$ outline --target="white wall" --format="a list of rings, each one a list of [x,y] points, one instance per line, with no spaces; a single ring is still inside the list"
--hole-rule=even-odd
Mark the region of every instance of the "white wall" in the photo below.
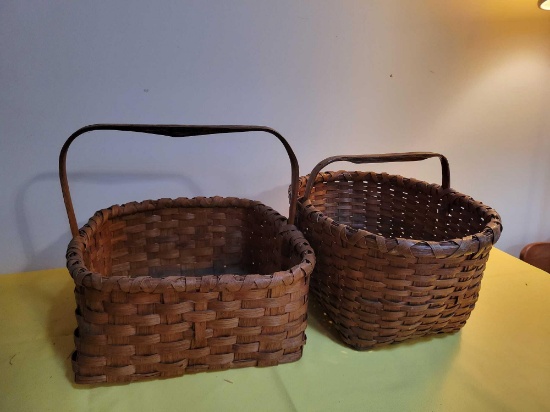
[[[550,202],[550,117],[545,112],[550,100],[550,12],[539,11],[534,0],[327,1],[289,1],[37,2],[5,0],[0,4],[0,183],[0,274],[62,266],[69,233],[57,177],[57,155],[65,139],[78,128],[90,123],[113,122],[208,124],[266,124],[279,130],[293,145],[305,175],[319,159],[336,154],[424,150],[444,152],[451,162],[453,187],[494,207],[503,216],[504,232],[498,246],[515,255],[526,242],[550,240],[549,206]],[[267,134],[194,138],[183,141],[144,135],[99,132],[82,136],[69,153],[69,173],[79,223],[83,223],[98,209],[116,203],[150,198],[204,195],[231,195],[258,199],[286,213],[286,187],[291,177],[283,149]],[[373,168],[440,182],[436,160],[413,164],[380,166]],[[340,164],[336,168],[357,166]]]

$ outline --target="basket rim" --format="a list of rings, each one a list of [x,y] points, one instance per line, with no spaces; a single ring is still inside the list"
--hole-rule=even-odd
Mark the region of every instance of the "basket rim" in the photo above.
[[[287,218],[270,207],[260,202],[243,198],[213,196],[215,197],[195,197],[191,198],[181,197],[175,199],[165,198],[154,200],[134,201],[120,205],[116,204],[96,212],[71,240],[67,248],[67,268],[76,285],[101,290],[119,290],[132,293],[136,292],[161,293],[169,288],[181,292],[218,292],[222,291],[235,292],[242,290],[265,289],[292,285],[310,275],[315,264],[315,253],[297,226],[288,224]],[[116,276],[108,277],[88,269],[84,264],[83,253],[90,238],[106,220],[117,217],[127,216],[138,213],[169,208],[227,208],[229,207],[253,209],[255,212],[264,214],[266,218],[271,219],[280,224],[279,232],[301,256],[301,262],[289,269],[268,274],[218,274],[198,276],[170,276],[164,277],[138,276],[134,277],[124,276]]]
[[[394,174],[385,173],[337,170],[339,171],[322,171],[316,176],[314,184],[339,180],[356,181],[369,177],[376,182],[388,183],[417,190],[427,190],[442,198],[449,198],[449,204],[463,202],[468,204],[490,218],[481,232],[458,238],[433,241],[382,236],[364,229],[355,229],[347,225],[336,221],[315,208],[310,199],[298,198],[298,216],[304,216],[309,220],[321,223],[329,235],[337,235],[340,240],[353,246],[374,248],[383,253],[389,253],[406,257],[423,258],[427,257],[444,258],[459,258],[466,255],[479,254],[497,242],[502,232],[502,225],[500,215],[492,208],[474,199],[451,188],[444,190],[440,185]],[[299,177],[299,191],[304,187],[310,175]]]

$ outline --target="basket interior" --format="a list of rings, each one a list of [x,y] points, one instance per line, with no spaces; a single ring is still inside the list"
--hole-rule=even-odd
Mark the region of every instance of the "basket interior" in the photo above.
[[[316,209],[338,223],[347,225],[355,229],[360,229],[389,238],[419,239],[438,242],[467,236],[482,232],[486,224],[491,220],[491,216],[478,207],[479,203],[455,192],[455,196],[441,197],[435,189],[436,185],[431,185],[412,179],[405,179],[395,176],[388,180],[388,175],[369,173],[364,173],[362,179],[350,179],[350,174],[343,172],[327,172],[324,179],[315,183],[309,198]],[[303,194],[305,181],[302,182],[299,195]]]
[[[84,262],[87,268],[104,276],[150,276],[154,277],[215,275],[224,274],[269,274],[282,270],[286,270],[302,262],[300,257],[278,231],[285,218],[273,218],[273,213],[262,213],[264,205],[253,207],[177,207],[146,211],[107,219],[93,231],[84,251]]]

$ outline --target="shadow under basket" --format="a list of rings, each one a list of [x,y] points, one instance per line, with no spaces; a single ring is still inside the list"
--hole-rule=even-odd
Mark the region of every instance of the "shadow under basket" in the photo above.
[[[455,332],[465,325],[477,301],[484,269],[492,246],[499,238],[502,227],[499,215],[495,211],[470,197],[450,189],[450,175],[447,159],[440,154],[418,153],[354,156],[336,156],[320,162],[309,175],[300,178],[297,223],[316,253],[317,261],[312,277],[311,290],[329,317],[343,342],[356,349],[364,350],[430,334]],[[347,171],[319,172],[328,163],[342,160],[356,163],[422,160],[431,157],[440,157],[443,169],[443,186],[385,173]]]
[[[75,332],[76,351],[72,359],[77,383],[87,383],[131,381],[145,378],[178,376],[184,373],[252,366],[270,366],[300,359],[305,338],[308,284],[313,264],[313,252],[299,231],[287,223],[286,218],[259,202],[232,198],[181,198],[128,204],[99,211],[70,243],[67,255],[68,268],[76,284],[77,318],[78,328]]]

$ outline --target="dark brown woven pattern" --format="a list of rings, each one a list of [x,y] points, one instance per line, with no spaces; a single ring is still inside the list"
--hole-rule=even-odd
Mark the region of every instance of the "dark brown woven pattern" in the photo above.
[[[76,383],[125,382],[155,377],[172,377],[194,372],[252,366],[270,366],[297,360],[301,357],[305,338],[309,280],[315,261],[313,251],[301,233],[286,218],[259,202],[245,199],[213,197],[150,200],[114,206],[98,211],[73,238],[67,250],[67,266],[75,284],[77,328],[75,332],[76,350],[72,357]],[[66,203],[71,201],[67,186],[63,186]],[[71,222],[76,222],[72,207],[67,207]],[[66,182],[64,167],[61,180]]]
[[[78,329],[75,333],[76,353],[72,360],[78,383],[129,381],[143,378],[177,376],[189,372],[251,366],[268,366],[300,359],[305,339],[308,283],[313,264],[313,252],[298,230],[282,216],[259,202],[230,198],[180,198],[129,204],[99,211],[70,243],[67,255],[69,270],[76,283]],[[224,274],[216,275],[212,273],[260,273],[255,275]]]
[[[492,245],[498,240],[502,228],[499,215],[491,208],[451,189],[395,175],[339,171],[316,174],[311,194],[298,205],[297,224],[311,244],[317,255],[317,262],[312,278],[312,291],[319,300],[345,343],[356,349],[367,349],[429,334],[453,332],[464,326],[477,300],[484,268]],[[300,179],[299,197],[304,195],[309,175]],[[449,185],[449,175],[443,180]],[[445,173],[446,159],[442,158]]]

